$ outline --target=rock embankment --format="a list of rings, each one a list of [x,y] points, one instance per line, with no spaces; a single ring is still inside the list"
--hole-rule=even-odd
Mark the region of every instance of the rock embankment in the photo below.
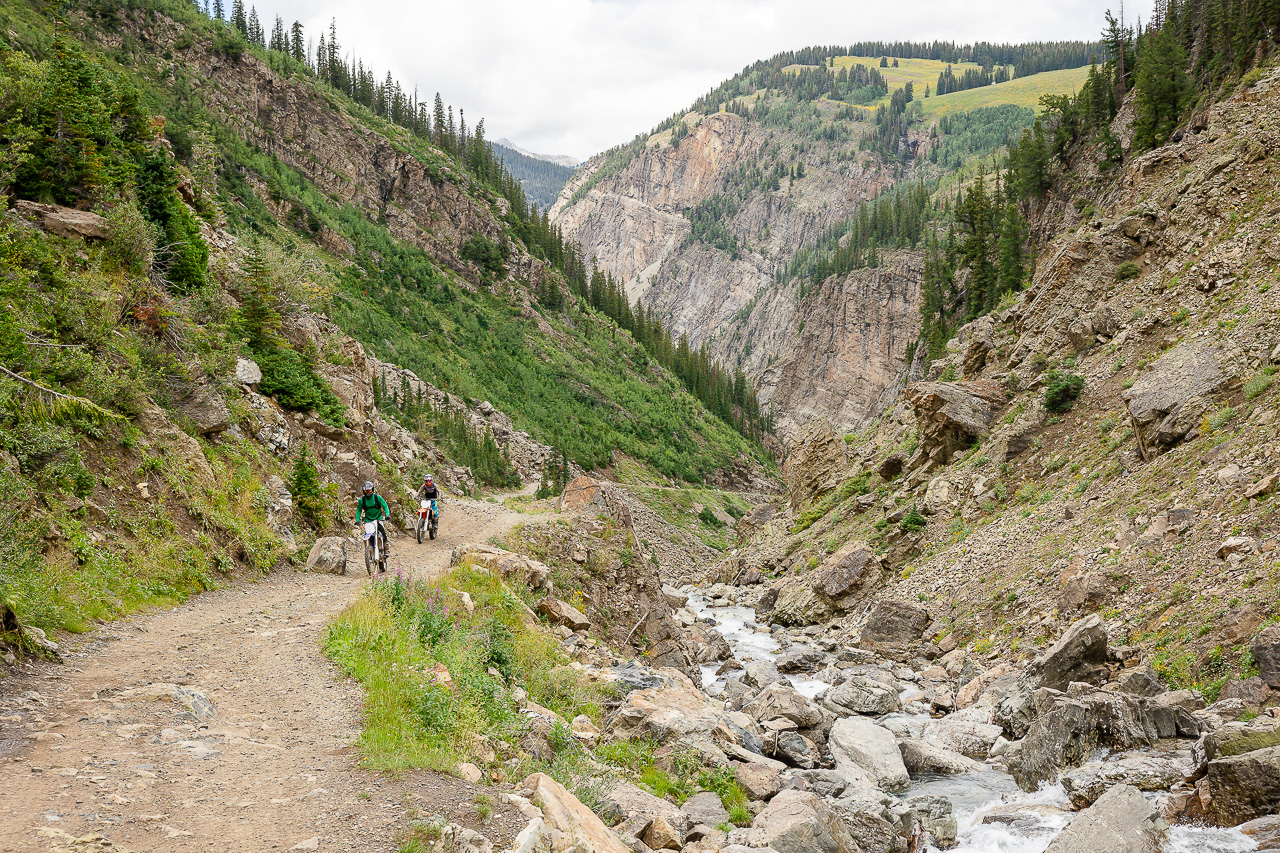
[[[986,665],[958,649],[944,654],[923,636],[918,616],[899,605],[877,608],[857,633],[874,639],[862,644],[834,623],[830,629],[753,628],[778,646],[779,653],[751,654],[759,642],[725,643],[713,619],[698,616],[679,599],[697,593],[711,609],[740,605],[758,595],[750,587],[719,586],[670,592],[678,619],[689,619],[704,671],[717,671],[704,691],[678,671],[625,662],[602,650],[571,649],[587,677],[610,685],[619,703],[606,715],[603,743],[647,744],[669,759],[715,769],[733,779],[748,798],[746,810],[731,813],[708,791],[680,803],[655,796],[630,783],[615,783],[592,812],[571,793],[542,776],[529,777],[524,796],[543,807],[530,826],[559,851],[584,842],[593,849],[613,849],[618,840],[631,851],[852,853],[946,849],[989,822],[1015,833],[1056,833],[1049,851],[1161,852],[1174,824],[1213,823],[1265,833],[1280,810],[1280,702],[1253,716],[1238,699],[1208,704],[1194,691],[1167,690],[1129,648],[1112,646],[1097,616],[1081,619],[1026,666]],[[952,775],[1000,791],[1003,778],[1031,792],[1053,783],[1062,786],[1060,797],[997,798],[976,813],[933,791],[933,781]]]

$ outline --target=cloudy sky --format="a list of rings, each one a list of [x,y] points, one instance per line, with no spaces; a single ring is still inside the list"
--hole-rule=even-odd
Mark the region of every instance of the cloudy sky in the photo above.
[[[336,18],[341,46],[374,67],[380,78],[388,70],[407,87],[431,95],[438,90],[446,102],[465,109],[469,125],[483,116],[490,139],[505,137],[533,151],[585,158],[649,129],[749,63],[782,51],[817,44],[845,44],[860,40],[936,40],[1013,42],[1097,38],[1105,10],[1120,0],[994,0],[985,3],[921,0],[908,3],[874,3],[851,0],[454,0],[246,0],[256,6],[268,31],[275,15],[302,22],[312,38]]]

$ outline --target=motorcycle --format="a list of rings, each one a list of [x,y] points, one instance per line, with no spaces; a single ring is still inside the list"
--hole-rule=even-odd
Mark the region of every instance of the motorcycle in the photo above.
[[[380,574],[385,572],[387,559],[385,549],[381,548],[377,521],[371,521],[363,523],[363,531],[360,536],[363,546],[366,569],[371,578],[376,572]]]
[[[439,514],[437,501],[422,499],[420,503],[416,528],[417,541],[420,545],[424,540],[424,534],[429,535],[430,539],[434,540],[437,534]]]

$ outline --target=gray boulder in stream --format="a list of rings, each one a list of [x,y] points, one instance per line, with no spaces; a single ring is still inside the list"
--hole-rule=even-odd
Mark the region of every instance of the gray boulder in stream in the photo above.
[[[1108,676],[1107,661],[1107,637],[1099,614],[1092,614],[1072,624],[1059,640],[1039,657],[1032,666],[1032,674],[1038,678],[1040,685],[1056,690],[1066,690],[1071,682],[1083,682],[1098,686],[1105,682]]]
[[[787,790],[778,794],[754,820],[747,834],[747,845],[753,848],[772,848],[780,853],[861,853],[861,847],[853,840],[841,819],[820,799],[812,793],[795,790]]]
[[[825,692],[820,700],[824,707],[839,715],[856,714],[864,714],[878,716],[899,710],[901,706],[898,693],[892,688],[866,676],[853,675],[838,685]]]
[[[1117,785],[1106,792],[1091,806],[1078,814],[1066,828],[1051,843],[1044,853],[1160,853],[1168,834],[1168,827],[1159,816],[1156,808],[1146,800],[1137,788],[1127,785]]]
[[[830,732],[828,745],[838,771],[850,770],[854,776],[868,775],[881,789],[893,793],[905,792],[911,783],[894,735],[888,730],[863,717],[845,717],[835,722]]]

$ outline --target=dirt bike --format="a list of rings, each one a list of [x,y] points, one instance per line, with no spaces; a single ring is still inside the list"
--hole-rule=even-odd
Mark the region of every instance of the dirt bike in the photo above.
[[[375,521],[368,521],[363,523],[363,531],[360,536],[363,546],[366,569],[370,577],[376,573],[380,574],[385,572],[387,559],[385,548],[381,547],[381,538],[379,534],[379,523]]]
[[[417,542],[421,544],[424,540],[424,534],[433,540],[436,538],[438,526],[439,512],[437,501],[422,499],[420,503],[416,527]]]

